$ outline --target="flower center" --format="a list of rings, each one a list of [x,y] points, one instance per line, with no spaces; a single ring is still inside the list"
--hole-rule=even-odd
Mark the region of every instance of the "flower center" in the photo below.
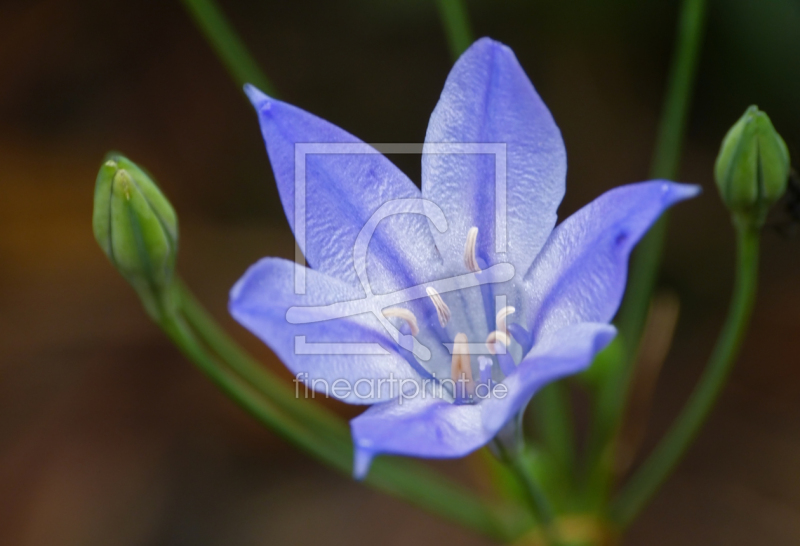
[[[467,334],[460,329],[465,326],[468,331],[480,326],[470,326],[471,320],[455,321],[450,329],[450,336],[455,332],[452,343],[447,342],[448,332],[447,327],[453,318],[453,313],[439,292],[430,285],[426,289],[428,299],[435,309],[439,324],[444,331],[445,340],[441,339],[442,331],[436,334],[445,347],[449,349],[451,357],[450,378],[438,378],[452,394],[456,404],[476,402],[476,398],[488,397],[494,379],[507,376],[515,370],[516,364],[509,350],[514,338],[509,331],[508,317],[516,312],[514,306],[504,306],[496,314],[494,323],[496,328],[488,334],[483,343],[470,343]],[[478,274],[482,272],[476,253],[478,234],[478,227],[473,227],[468,230],[464,251],[463,264],[470,273]],[[399,318],[407,324],[405,331],[416,337],[420,332],[419,322],[413,312],[406,308],[392,307],[382,310],[384,316]],[[493,300],[488,285],[481,284],[483,308]],[[472,306],[472,311],[466,310],[466,319],[477,310]],[[473,372],[472,356],[476,357],[476,367]],[[457,310],[468,307],[456,305]],[[495,363],[499,372],[495,373]],[[455,304],[457,300],[450,300]]]

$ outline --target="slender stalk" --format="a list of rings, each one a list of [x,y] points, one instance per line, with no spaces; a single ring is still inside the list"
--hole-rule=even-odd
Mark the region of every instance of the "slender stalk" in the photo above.
[[[496,438],[492,443],[501,458],[513,472],[519,481],[532,514],[539,526],[546,545],[556,546],[560,543],[556,529],[555,512],[547,496],[533,472],[526,455],[527,453],[524,446],[509,447]]]
[[[229,21],[213,0],[181,0],[198,27],[234,80],[241,86],[247,83],[251,83],[270,96],[276,96],[275,89],[249,52]]]
[[[329,466],[347,475],[352,471],[353,450],[348,427],[338,416],[308,401],[296,399],[290,388],[271,374],[232,340],[217,324],[181,281],[177,280],[175,285],[183,316],[164,320],[161,327],[190,361],[194,363],[231,398],[262,423]],[[391,494],[425,510],[448,519],[496,540],[509,540],[524,532],[526,518],[513,507],[507,506],[492,507],[469,491],[419,464],[402,459],[381,457],[376,459],[365,482],[376,489]],[[208,345],[229,368],[208,352],[202,343]]]
[[[533,400],[533,416],[536,420],[543,447],[556,463],[557,480],[560,489],[567,493],[573,484],[573,471],[575,460],[575,441],[573,421],[570,409],[569,394],[566,383],[562,381],[545,386],[537,393]]]
[[[683,0],[680,10],[675,51],[668,80],[668,86],[663,107],[650,174],[652,178],[673,179],[677,176],[686,124],[695,80],[706,17],[706,0]],[[625,298],[617,320],[629,363],[634,360],[650,300],[655,285],[667,230],[667,217],[666,212],[639,244],[632,260]]]
[[[298,400],[296,394],[286,387],[282,380],[269,371],[257,360],[241,348],[217,323],[198,301],[182,281],[178,279],[175,284],[181,303],[182,314],[197,334],[231,369],[278,406],[287,411],[317,433],[323,434],[329,439],[350,445],[349,428],[345,422],[319,405]]]
[[[240,378],[226,369],[204,349],[182,318],[168,317],[160,323],[164,331],[187,358],[200,368],[222,391],[264,424],[273,429],[279,434],[340,471],[349,472],[352,461],[343,450],[335,450],[331,449],[274,404],[260,396],[253,388]]]
[[[541,524],[542,531],[547,544],[556,546],[561,543],[558,538],[555,523],[555,515],[549,500],[536,479],[532,474],[529,467],[517,457],[511,458],[511,465],[521,484],[523,485],[527,500],[536,518]]]
[[[596,395],[603,409],[602,413],[593,417],[592,429],[593,445],[588,462],[590,481],[595,484],[588,487],[590,495],[599,500],[605,499],[612,477],[601,475],[612,471],[610,454],[624,412],[634,366],[650,302],[656,283],[667,230],[668,216],[665,212],[638,245],[632,257],[625,297],[616,319],[621,347],[618,359],[607,379],[598,389]],[[684,134],[698,63],[705,22],[706,0],[683,0],[680,9],[675,47],[651,168],[651,178],[675,178],[678,171]]]
[[[469,22],[467,10],[463,0],[437,0],[437,4],[447,37],[448,43],[453,59],[456,59],[469,47],[473,40]]]
[[[736,222],[737,236],[737,257],[736,278],[729,313],[709,362],[695,390],[671,429],[622,490],[611,508],[611,519],[623,528],[629,524],[649,500],[680,460],[708,417],[709,413],[720,393],[741,346],[752,311],[755,300],[757,282],[759,231],[746,222]]]

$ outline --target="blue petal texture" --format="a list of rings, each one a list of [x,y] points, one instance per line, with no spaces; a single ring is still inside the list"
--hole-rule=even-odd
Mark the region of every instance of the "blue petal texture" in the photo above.
[[[443,208],[450,228],[444,235],[434,233],[439,248],[451,267],[461,264],[467,232],[473,226],[479,227],[477,254],[490,264],[503,261],[513,264],[520,275],[526,271],[548,237],[556,221],[556,211],[565,193],[566,153],[560,132],[547,108],[535,90],[510,48],[488,38],[483,38],[472,45],[455,64],[448,77],[443,91],[428,125],[422,165],[422,195]],[[495,180],[495,155],[433,153],[437,143],[500,143],[505,145],[507,171],[505,180]],[[507,219],[507,256],[495,256],[495,192],[498,183],[506,183]]]
[[[489,398],[473,405],[457,405],[432,397],[429,393],[426,397],[402,398],[373,406],[350,422],[356,450],[354,472],[356,478],[363,478],[368,471],[372,458],[379,453],[384,453],[431,458],[461,457],[481,447],[491,440],[509,419],[522,409],[539,388],[562,377],[579,372],[589,365],[595,354],[604,348],[613,338],[616,332],[613,326],[607,324],[585,323],[565,328],[541,340],[522,361],[515,371],[503,383],[508,389],[506,396]]]
[[[533,333],[534,339],[572,324],[583,322],[609,322],[617,311],[625,288],[628,258],[631,250],[662,212],[675,203],[697,195],[700,190],[698,186],[662,181],[651,181],[617,187],[607,192],[571,216],[557,227],[525,276],[526,295],[522,300],[527,328]]]
[[[245,89],[258,114],[262,132],[275,176],[284,210],[310,267],[355,286],[359,284],[353,264],[354,245],[358,234],[379,207],[392,200],[420,198],[420,191],[402,172],[385,157],[355,137],[334,125],[292,105],[270,98],[249,84]],[[368,270],[370,283],[375,293],[383,293],[418,284],[440,276],[441,263],[426,218],[418,214],[403,214],[384,219],[370,241]],[[305,185],[305,237],[297,237],[298,220],[295,216],[296,154],[309,143],[317,145],[317,152],[308,154],[299,164],[305,166],[305,176],[299,175],[300,183]],[[352,145],[335,153],[335,144]]]
[[[256,109],[286,215],[311,268],[305,270],[305,294],[295,294],[293,262],[267,258],[252,266],[231,291],[229,309],[237,320],[268,344],[294,374],[304,374],[309,387],[330,387],[339,379],[352,387],[361,380],[373,386],[394,379],[366,397],[347,388],[346,395],[331,389],[330,394],[352,404],[375,404],[350,423],[355,445],[355,476],[365,477],[374,456],[381,453],[438,458],[463,456],[489,442],[543,385],[584,369],[617,332],[610,323],[623,295],[630,251],[665,208],[697,194],[699,188],[660,180],[623,186],[607,192],[555,228],[557,209],[565,192],[566,156],[560,131],[509,47],[483,38],[471,46],[454,65],[429,123],[423,152],[421,193],[389,160],[347,132],[307,112],[267,96],[251,86],[244,88]],[[431,393],[431,388],[399,396],[398,382],[430,382],[430,371],[440,378],[452,368],[445,346],[459,331],[475,342],[495,327],[494,295],[506,295],[517,309],[509,329],[519,344],[514,349],[521,361],[502,381],[507,393],[470,404],[453,404],[451,395]],[[439,325],[434,306],[427,297],[399,304],[413,310],[421,330],[416,339],[433,345],[434,358],[423,367],[407,350],[400,349],[378,320],[365,293],[383,294],[466,273],[464,249],[470,227],[478,226],[477,257],[481,267],[510,262],[517,272],[512,282],[442,294],[453,315],[446,327]],[[313,344],[341,344],[350,342],[371,343],[378,353],[315,351]],[[367,225],[376,227],[368,245],[366,268],[369,286],[362,284],[364,271],[353,254]],[[413,203],[405,212],[388,215],[376,224],[374,215],[389,203]],[[505,221],[496,217],[498,182],[505,188]],[[497,160],[505,157],[506,177],[497,180]],[[464,145],[485,145],[483,153],[464,153]],[[505,253],[496,248],[497,234],[505,235]],[[305,205],[304,221],[295,217],[297,202]],[[485,153],[490,149],[503,152],[500,156]]]
[[[293,288],[294,262],[277,258],[265,258],[253,265],[233,287],[230,294],[229,309],[233,317],[267,344],[294,374],[306,373],[309,386],[314,387],[314,380],[318,380],[317,390],[327,389],[332,396],[353,404],[371,404],[397,397],[397,388],[385,383],[373,396],[359,396],[352,390],[360,379],[375,380],[393,377],[399,380],[418,380],[419,376],[409,362],[399,354],[395,343],[372,314],[363,314],[328,320],[323,310],[302,307],[322,306],[342,302],[356,311],[363,296],[359,291],[339,280],[314,270],[306,270],[307,294],[301,295],[295,294]],[[297,354],[296,336],[305,336],[308,344],[357,342],[378,344],[385,349],[385,354]],[[346,380],[351,387],[347,396],[337,396],[332,384],[339,379]],[[286,317],[291,307],[300,307],[293,315],[311,323],[293,324]],[[362,395],[368,394],[369,390],[363,390]]]

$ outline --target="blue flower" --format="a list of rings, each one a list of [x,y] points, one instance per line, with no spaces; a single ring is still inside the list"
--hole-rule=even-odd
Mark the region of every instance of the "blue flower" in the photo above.
[[[559,129],[510,49],[486,37],[473,44],[454,65],[429,123],[423,150],[421,191],[388,159],[347,132],[296,107],[270,98],[250,85],[245,90],[256,108],[285,211],[310,268],[302,268],[287,260],[266,258],[253,265],[231,291],[230,311],[238,321],[266,342],[305,386],[348,402],[372,406],[350,423],[356,450],[355,475],[363,478],[374,455],[384,453],[433,458],[461,457],[486,444],[520,411],[541,386],[584,369],[617,333],[610,323],[623,295],[629,251],[666,207],[697,194],[699,188],[662,180],[621,186],[606,193],[556,226],[556,210],[565,192],[566,154]]]

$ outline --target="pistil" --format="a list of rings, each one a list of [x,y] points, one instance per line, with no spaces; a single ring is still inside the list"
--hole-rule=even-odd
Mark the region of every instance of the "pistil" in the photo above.
[[[463,333],[458,333],[455,337],[454,341],[451,365],[451,376],[454,383],[454,394],[456,403],[466,403],[471,401],[474,390],[474,384],[472,372],[470,355],[467,336]]]

